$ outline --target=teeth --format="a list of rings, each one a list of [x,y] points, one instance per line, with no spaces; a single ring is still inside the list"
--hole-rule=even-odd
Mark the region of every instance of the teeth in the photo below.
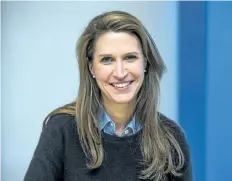
[[[131,83],[129,82],[125,83],[113,84],[114,86],[119,88],[123,88],[129,85]]]

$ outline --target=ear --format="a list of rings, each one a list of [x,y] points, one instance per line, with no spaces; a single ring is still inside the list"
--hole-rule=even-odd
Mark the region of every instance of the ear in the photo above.
[[[148,68],[147,67],[147,60],[148,59],[144,58],[144,69]]]

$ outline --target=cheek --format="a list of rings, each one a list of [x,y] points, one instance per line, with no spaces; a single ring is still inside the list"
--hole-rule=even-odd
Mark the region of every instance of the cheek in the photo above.
[[[143,78],[144,74],[144,70],[143,65],[139,65],[137,66],[132,66],[130,69],[132,74],[136,76],[137,77],[139,77]]]
[[[110,68],[111,67],[102,67],[98,66],[97,68],[97,65],[94,69],[95,79],[96,77],[97,82],[106,82],[109,78],[110,75],[112,71]]]
[[[144,66],[144,62],[141,58],[141,60],[139,60],[129,65],[128,66],[129,70],[135,74],[138,75],[143,75],[144,73],[144,68],[145,70]]]

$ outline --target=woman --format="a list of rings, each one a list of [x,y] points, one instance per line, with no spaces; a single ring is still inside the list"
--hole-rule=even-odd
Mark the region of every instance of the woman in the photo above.
[[[192,180],[189,150],[185,137],[180,127],[174,122],[158,112],[157,107],[159,95],[159,82],[165,69],[163,61],[151,37],[146,29],[138,19],[128,13],[117,11],[102,14],[94,18],[89,24],[81,36],[77,44],[77,52],[80,76],[80,84],[77,100],[54,111],[45,119],[42,132],[32,160],[23,181],[77,181],[111,181],[161,180],[188,181]]]

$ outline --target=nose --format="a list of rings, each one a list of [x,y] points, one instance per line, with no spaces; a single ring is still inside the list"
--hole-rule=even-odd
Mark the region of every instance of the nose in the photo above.
[[[116,61],[113,74],[115,77],[116,78],[120,79],[124,79],[127,75],[128,72],[127,71],[125,68],[124,62],[120,60],[119,60],[117,61]]]

